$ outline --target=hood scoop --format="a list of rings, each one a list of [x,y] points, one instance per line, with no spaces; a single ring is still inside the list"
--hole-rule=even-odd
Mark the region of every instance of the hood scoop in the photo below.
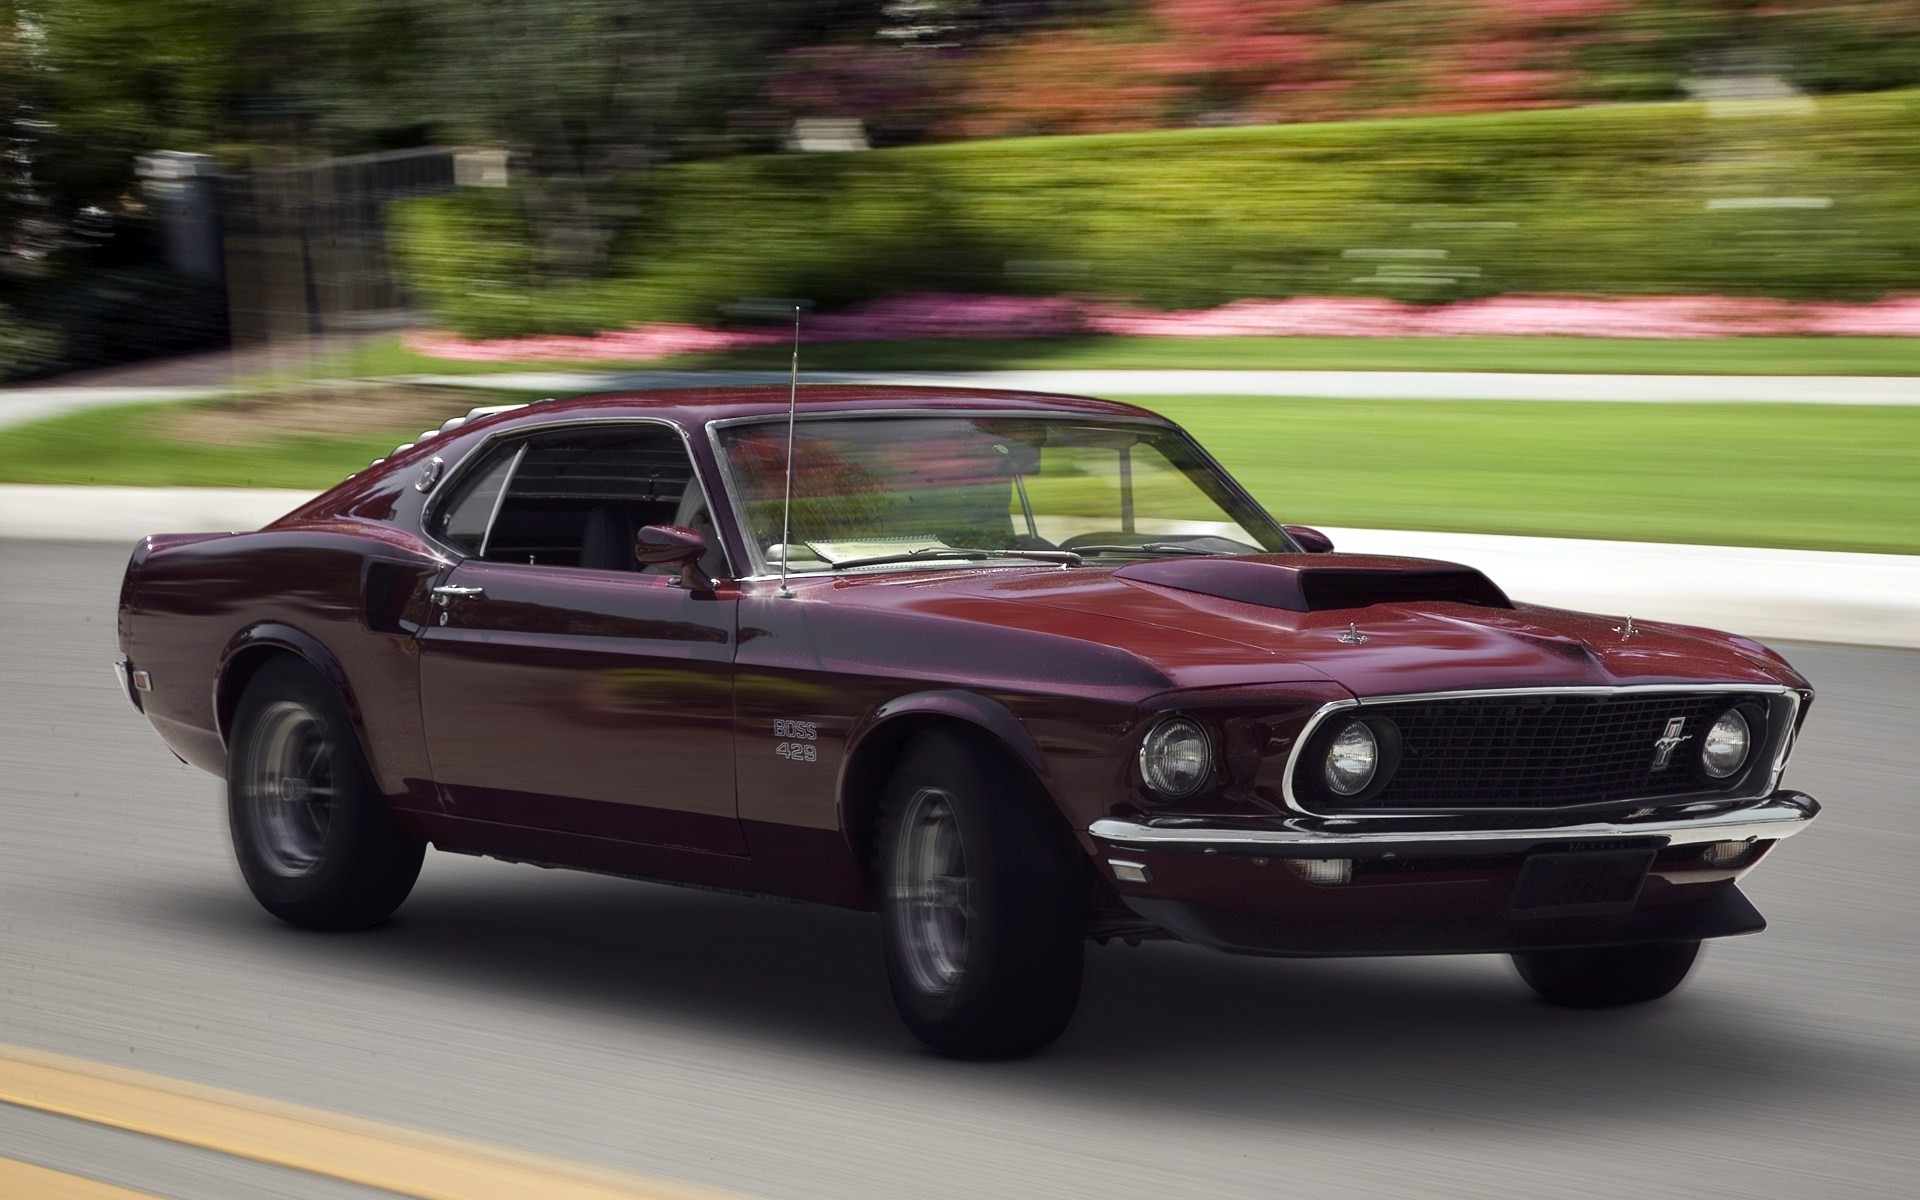
[[[1514,605],[1494,583],[1474,568],[1432,560],[1365,555],[1267,555],[1229,558],[1192,558],[1143,561],[1113,571],[1114,577],[1234,601],[1298,612],[1318,612],[1393,603],[1455,602],[1510,610]]]

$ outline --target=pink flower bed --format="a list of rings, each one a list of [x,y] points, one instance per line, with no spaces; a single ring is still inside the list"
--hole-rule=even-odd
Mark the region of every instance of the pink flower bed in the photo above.
[[[402,341],[409,350],[436,358],[469,362],[645,360],[680,354],[718,351],[778,341],[777,335],[765,333],[736,333],[683,325],[651,324],[589,336],[546,335],[474,341],[438,331],[409,330]]]
[[[1171,337],[1294,336],[1336,336],[1381,337],[1407,335],[1409,316],[1421,310],[1386,299],[1301,297],[1285,300],[1239,300],[1214,309],[1168,312],[1118,307],[1090,311],[1086,325],[1090,332],[1129,336]]]
[[[1066,297],[1013,297],[924,293],[879,300],[806,320],[805,337],[810,342],[883,341],[922,338],[975,339],[1045,338],[1089,334],[1160,337],[1308,336],[1395,337],[1418,336],[1575,336],[1641,338],[1699,338],[1752,335],[1920,336],[1920,296],[1849,305],[1706,296],[1604,298],[1507,296],[1440,306],[1422,306],[1371,298],[1304,297],[1281,300],[1240,300],[1212,309],[1165,312]],[[405,346],[419,354],[456,361],[633,361],[785,343],[789,335],[779,330],[720,330],[673,324],[646,324],[590,336],[543,336],[471,341],[443,332],[416,330],[405,335]]]
[[[802,334],[810,340],[833,341],[905,340],[919,338],[997,339],[1058,337],[1087,332],[1085,302],[1067,297],[1016,297],[921,293],[887,298],[805,320]]]

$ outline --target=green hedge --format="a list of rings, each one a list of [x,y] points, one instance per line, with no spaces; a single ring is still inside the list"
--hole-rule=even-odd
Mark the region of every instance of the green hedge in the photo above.
[[[220,285],[185,278],[160,265],[91,264],[20,285],[0,274],[0,287],[10,287],[4,297],[17,307],[0,304],[0,381],[37,378],[171,354],[208,349],[225,343],[228,331],[225,297]]]
[[[594,331],[646,320],[714,321],[723,304],[747,296],[807,296],[826,306],[914,290],[1095,293],[1167,307],[1207,306],[1242,297],[1369,294],[1436,303],[1504,293],[1642,294],[1697,293],[1861,300],[1920,285],[1920,92],[1908,90],[1724,110],[1697,104],[1629,105],[1462,117],[973,142],[872,152],[748,157],[675,165],[632,184],[646,225],[623,236],[609,279],[545,282],[526,196],[518,191],[469,191],[396,205],[395,242],[414,291],[443,321],[470,335]],[[1781,197],[1825,201],[1826,207],[1742,206],[1738,202]]]

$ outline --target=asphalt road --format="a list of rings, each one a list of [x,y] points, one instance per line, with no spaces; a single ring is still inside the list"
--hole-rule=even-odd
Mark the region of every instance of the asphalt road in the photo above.
[[[1920,830],[1910,764],[1920,750],[1920,654],[1789,646],[1822,693],[1788,779],[1829,804],[1821,824],[1775,853],[1748,888],[1774,925],[1766,935],[1717,944],[1678,996],[1642,1010],[1581,1015],[1535,1004],[1499,958],[1317,962],[1244,961],[1172,945],[1094,950],[1078,1023],[1046,1057],[1008,1065],[958,1065],[923,1054],[895,1024],[884,990],[870,917],[431,854],[415,896],[389,926],[350,937],[299,934],[259,912],[231,868],[215,781],[173,761],[112,684],[113,604],[122,551],[0,542],[0,1041],[468,1138],[774,1198],[1323,1197],[1906,1196],[1920,1190]],[[0,1105],[0,1153],[186,1200],[364,1197],[360,1189]]]

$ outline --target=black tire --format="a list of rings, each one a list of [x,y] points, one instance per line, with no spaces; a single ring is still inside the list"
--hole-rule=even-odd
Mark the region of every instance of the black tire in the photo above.
[[[1049,801],[996,743],[982,735],[944,729],[923,733],[910,744],[886,787],[878,847],[883,948],[892,996],[904,1022],[915,1037],[940,1054],[962,1059],[1004,1059],[1032,1054],[1053,1042],[1070,1022],[1079,997],[1084,959],[1082,866],[1053,816]]]
[[[266,911],[298,927],[334,931],[361,929],[385,919],[404,901],[419,874],[425,844],[401,831],[373,782],[343,706],[331,686],[309,665],[288,655],[264,664],[248,683],[238,704],[228,749],[227,781],[229,821],[236,858],[249,889]]]
[[[1702,947],[1699,941],[1523,952],[1511,955],[1520,976],[1541,998],[1555,1005],[1574,1008],[1610,1008],[1655,1000],[1670,994],[1688,975]]]

